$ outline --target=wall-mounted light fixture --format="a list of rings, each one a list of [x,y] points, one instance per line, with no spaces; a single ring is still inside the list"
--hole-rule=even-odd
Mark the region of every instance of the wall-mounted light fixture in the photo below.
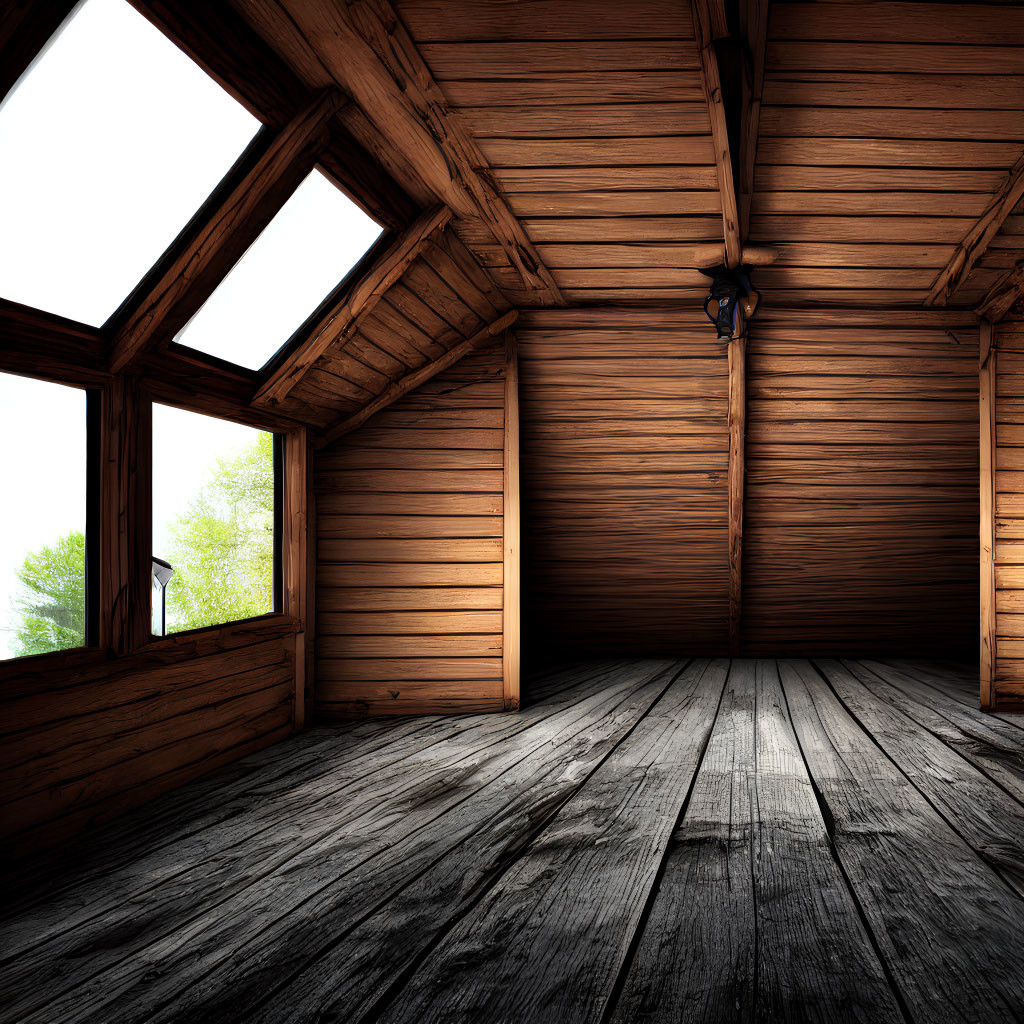
[[[734,268],[720,265],[715,267],[701,270],[702,274],[711,278],[712,282],[704,306],[705,313],[716,327],[718,340],[727,340],[737,336],[742,332],[744,320],[752,317],[760,301],[760,295],[753,289],[750,279],[751,266],[747,265]]]

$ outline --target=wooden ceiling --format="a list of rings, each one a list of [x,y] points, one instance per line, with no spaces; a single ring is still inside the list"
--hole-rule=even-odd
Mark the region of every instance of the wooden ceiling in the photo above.
[[[1024,3],[782,2],[747,0],[223,0],[196,6],[177,0],[130,0],[262,118],[282,146],[306,110],[328,109],[316,160],[392,231],[388,264],[351,285],[373,299],[354,316],[346,297],[295,351],[257,380],[220,371],[219,386],[261,409],[324,430],[335,427],[519,307],[699,304],[708,281],[696,268],[749,244],[774,251],[774,262],[755,271],[755,282],[770,305],[863,308],[949,306],[1006,313],[1024,289]],[[53,27],[47,4],[35,3],[20,45],[0,33],[0,48],[16,70]],[[96,341],[112,343],[111,369],[120,369],[146,341],[128,320]],[[228,264],[266,212],[245,216],[209,258],[211,269]],[[169,265],[157,301],[177,300],[178,279]],[[159,338],[143,361],[171,371]],[[267,210],[292,170],[265,185]],[[133,312],[148,317],[147,295],[140,293]],[[203,296],[193,287],[180,315]],[[185,388],[192,368],[176,369]],[[419,236],[417,224],[441,212]],[[240,184],[242,202],[258,205]]]

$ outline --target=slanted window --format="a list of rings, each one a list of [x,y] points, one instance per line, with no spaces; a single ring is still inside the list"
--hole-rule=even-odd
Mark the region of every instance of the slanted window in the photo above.
[[[158,404],[153,406],[153,596],[152,615],[154,632],[179,632],[262,615],[276,610],[278,552],[279,474],[275,435],[247,426]]]
[[[0,296],[98,327],[112,315],[199,209],[258,132],[260,123],[125,0],[84,0],[0,107]]]
[[[5,442],[0,448],[0,478],[4,479],[3,527],[0,531],[0,658],[12,658],[80,647],[91,642],[87,610],[87,519],[92,492],[89,426],[92,398],[82,389],[0,372],[0,426]]]
[[[342,282],[380,236],[382,229],[319,170],[309,174],[192,319],[177,335],[175,341],[250,369],[261,369]]]

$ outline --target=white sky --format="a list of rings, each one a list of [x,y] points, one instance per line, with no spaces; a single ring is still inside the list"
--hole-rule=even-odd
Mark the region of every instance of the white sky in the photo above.
[[[123,0],[86,0],[0,108],[0,287],[4,297],[99,327],[138,283],[206,199],[258,131],[261,124],[170,41]]]
[[[252,369],[261,368],[350,271],[380,235],[382,229],[317,169],[313,171],[301,184],[203,306],[174,340]]]

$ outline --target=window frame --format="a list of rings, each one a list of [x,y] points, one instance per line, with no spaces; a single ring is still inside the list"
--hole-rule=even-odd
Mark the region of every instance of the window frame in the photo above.
[[[253,369],[178,341],[172,336],[166,345],[169,351],[208,363],[250,378],[258,386],[271,377],[277,368],[317,330],[319,324],[333,307],[340,305],[397,237],[397,232],[359,201],[320,160],[294,162],[287,175],[292,186],[274,207],[270,215],[260,219],[259,230],[224,273],[220,274],[216,283],[192,314],[196,314],[243,257],[245,253],[291,198],[309,174],[318,171],[351,202],[382,229],[380,235],[317,305],[284,340],[278,348],[260,367]],[[172,262],[178,250],[171,246],[165,255],[166,263]],[[148,277],[160,276],[156,272],[166,264],[163,258]],[[209,203],[202,209],[207,217],[217,208]],[[187,244],[187,228],[176,242]],[[243,177],[248,165],[244,167],[237,167],[238,178]],[[118,312],[131,309],[127,299]],[[258,140],[270,131],[266,129],[257,136]],[[140,282],[139,291],[145,292]]]

